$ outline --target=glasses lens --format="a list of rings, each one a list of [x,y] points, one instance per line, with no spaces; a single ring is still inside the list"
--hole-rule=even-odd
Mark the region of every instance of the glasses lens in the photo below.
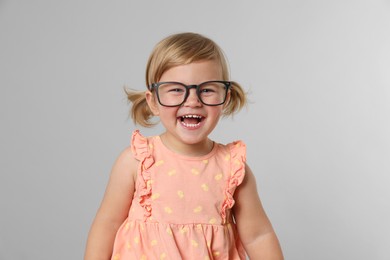
[[[211,105],[219,105],[223,103],[224,103],[226,96],[227,91],[226,90],[226,86],[224,83],[220,82],[207,82],[200,85],[199,93],[200,97],[200,98],[204,104]]]
[[[186,94],[186,90],[185,86],[182,85],[177,83],[164,83],[158,86],[158,93],[159,99],[161,104],[167,106],[176,106],[181,104],[184,100]]]

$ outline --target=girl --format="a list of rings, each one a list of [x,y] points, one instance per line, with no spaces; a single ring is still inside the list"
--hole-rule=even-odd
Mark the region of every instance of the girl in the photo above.
[[[208,138],[222,116],[230,115],[239,110],[247,103],[245,93],[238,83],[230,81],[226,61],[220,48],[211,40],[201,35],[192,33],[182,33],[167,37],[156,45],[148,61],[146,73],[147,90],[143,93],[127,91],[128,99],[133,103],[131,114],[135,122],[146,127],[152,126],[151,117],[158,116],[166,131],[155,137],[143,137],[138,130],[134,132],[131,139],[131,146],[123,151],[114,164],[106,192],[90,231],[85,256],[85,260],[108,259],[244,259],[246,254],[252,259],[283,259],[280,245],[269,220],[264,211],[257,193],[254,175],[245,162],[246,152],[244,142],[238,141],[225,145],[214,142]]]

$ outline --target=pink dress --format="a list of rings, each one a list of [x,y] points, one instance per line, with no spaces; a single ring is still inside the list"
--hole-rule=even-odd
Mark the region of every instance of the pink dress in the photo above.
[[[140,162],[138,167],[136,189],[128,216],[117,232],[112,256],[112,260],[149,259],[234,259],[245,259],[245,253],[238,235],[231,213],[234,202],[233,196],[237,186],[242,182],[245,174],[245,157],[246,151],[244,143],[239,141],[224,145],[215,143],[213,150],[207,155],[200,157],[189,157],[177,154],[165,147],[159,136],[145,138],[136,130],[132,136],[132,150],[135,157]]]

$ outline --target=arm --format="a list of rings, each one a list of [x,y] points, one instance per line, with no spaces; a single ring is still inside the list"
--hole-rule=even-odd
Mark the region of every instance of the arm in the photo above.
[[[254,175],[248,166],[246,164],[245,177],[241,185],[237,189],[235,193],[235,205],[233,209],[235,219],[237,223],[237,227],[240,238],[247,253],[250,259],[273,260],[280,260],[284,259],[279,242],[271,224],[263,208],[258,194]]]
[[[134,157],[130,148],[126,148],[119,156],[112,169],[104,197],[91,227],[88,237],[84,260],[96,260],[101,259],[107,260],[111,258],[115,236],[118,229],[123,222],[127,217],[133,196],[135,184],[136,173],[138,162]]]

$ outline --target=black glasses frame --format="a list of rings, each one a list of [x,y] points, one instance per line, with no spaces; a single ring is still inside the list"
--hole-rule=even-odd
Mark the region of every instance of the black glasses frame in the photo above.
[[[223,104],[226,102],[227,94],[232,85],[232,81],[207,81],[202,83],[198,85],[185,85],[184,83],[172,81],[166,81],[168,82],[164,82],[152,83],[149,88],[152,91],[154,88],[156,91],[156,93],[159,104],[166,107],[175,107],[180,106],[185,103],[189,95],[190,91],[190,89],[196,89],[196,93],[199,101],[203,104],[209,106],[218,106]],[[186,88],[186,92],[183,100],[184,101],[177,105],[166,105],[161,103],[159,95],[158,87],[163,84],[167,84],[165,83],[171,83],[178,84]],[[225,96],[224,100],[220,103],[216,104],[211,104],[204,103],[200,95],[200,88],[204,85],[209,83],[223,83],[225,86]]]

